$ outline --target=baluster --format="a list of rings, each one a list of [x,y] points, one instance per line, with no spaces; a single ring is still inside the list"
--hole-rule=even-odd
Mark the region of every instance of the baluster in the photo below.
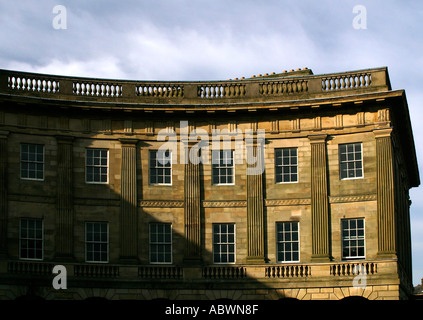
[[[240,85],[238,84],[239,85],[235,85],[235,95],[236,97],[240,96]]]
[[[234,87],[231,83],[229,86],[228,84],[229,88],[228,96],[231,97],[234,95]]]
[[[223,86],[222,89],[222,97],[227,97],[229,94],[229,88],[227,84]]]
[[[297,81],[297,88],[296,92],[299,93],[302,91],[302,81]]]
[[[282,83],[279,81],[275,83],[275,94],[281,94],[282,92]]]
[[[335,80],[332,78],[330,78],[329,89],[330,90],[334,90],[335,88]]]
[[[351,88],[355,88],[357,83],[356,80],[356,76],[355,74],[351,76]]]
[[[268,90],[267,89],[267,83],[263,83],[262,85],[261,83],[262,93],[264,95],[266,95]]]

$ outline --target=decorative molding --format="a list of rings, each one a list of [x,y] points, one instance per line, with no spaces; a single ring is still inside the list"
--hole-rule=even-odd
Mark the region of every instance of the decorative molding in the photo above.
[[[360,126],[364,126],[365,124],[365,113],[363,112],[358,112],[357,115],[357,125]]]
[[[152,121],[147,121],[145,125],[145,134],[148,135],[153,135],[154,133],[154,122]]]
[[[338,129],[342,129],[343,127],[343,114],[337,114],[335,117],[335,127]]]
[[[269,199],[265,200],[265,206],[282,206],[301,205],[310,205],[311,203],[311,199],[309,198],[305,199]]]
[[[329,202],[332,203],[337,203],[352,202],[371,201],[377,200],[377,194],[369,194],[365,195],[361,195],[341,196],[330,196],[329,198]]]
[[[293,120],[291,120],[291,130],[295,132],[299,132],[300,130],[300,120],[301,119],[297,118]]]
[[[202,201],[202,206],[206,208],[212,208],[231,207],[246,207],[247,205],[247,201]]]
[[[184,201],[182,200],[141,200],[143,201],[139,201],[138,205],[141,207],[150,207],[169,208],[183,208],[184,206]]]
[[[125,120],[124,123],[124,134],[128,135],[132,135],[133,133],[133,124],[132,120]]]

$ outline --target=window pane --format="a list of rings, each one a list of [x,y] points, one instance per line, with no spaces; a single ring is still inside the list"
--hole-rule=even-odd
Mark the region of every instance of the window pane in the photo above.
[[[215,263],[231,263],[235,262],[235,228],[234,224],[213,224],[213,254]]]
[[[86,245],[85,243],[86,251],[86,261],[91,262],[108,262],[108,226],[106,222],[90,222],[86,224]]]
[[[172,263],[172,247],[171,228],[171,224],[163,223],[151,223],[149,229],[150,227],[150,263]]]
[[[42,220],[30,219],[21,219],[20,226],[20,240],[19,238],[20,246],[20,258],[25,259],[43,259],[43,224]]]
[[[292,262],[299,261],[299,233],[298,222],[280,222],[276,224],[277,236],[277,254],[278,262]]]
[[[363,172],[362,167],[363,165],[362,160],[362,156],[361,149],[362,151],[361,143],[355,143],[351,144],[339,145],[339,163],[340,177],[341,179],[350,178],[359,178],[363,177]]]
[[[342,243],[343,251],[342,249],[343,259],[364,258],[365,254],[364,228],[364,219],[357,219],[348,219],[342,220],[341,226],[342,228]]]
[[[297,182],[298,177],[297,172],[297,148],[284,148],[280,149],[275,149],[275,180],[277,183],[284,182]]]
[[[108,179],[108,151],[104,149],[86,149],[86,182],[91,183],[107,183]]]
[[[234,171],[233,150],[212,150],[212,180],[213,184],[232,184],[234,181],[233,177],[234,175]]]

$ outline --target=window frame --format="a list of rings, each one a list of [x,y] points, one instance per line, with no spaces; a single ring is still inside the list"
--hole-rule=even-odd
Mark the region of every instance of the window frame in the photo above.
[[[149,150],[148,163],[148,175],[149,185],[154,186],[171,186],[173,183],[173,177],[172,152],[171,150],[167,150],[164,152],[169,152],[169,161],[170,167],[165,167],[162,163],[162,167],[158,167],[157,164],[160,163],[157,159],[157,155],[159,151],[164,151],[162,150]],[[170,182],[159,182],[152,182],[152,169],[156,170],[156,180],[157,181],[159,176],[157,173],[157,170],[161,170],[170,169]],[[155,154],[155,165],[153,169],[152,164],[151,166],[152,159],[151,157],[154,152]],[[165,178],[168,176],[164,173],[163,178]]]
[[[162,222],[164,223],[158,222],[153,222],[149,223],[149,261],[150,264],[173,264],[173,230],[172,223]],[[170,241],[165,240],[161,242],[157,241],[158,242],[152,242],[152,232],[151,228],[153,225],[168,226],[169,226],[169,229]],[[152,247],[153,245],[157,246],[161,246],[165,248],[166,248],[166,246],[170,245],[170,252],[168,252],[164,248],[163,254],[164,260],[166,260],[166,254],[169,253],[170,255],[170,261],[159,261],[161,259],[157,259],[157,261],[152,261],[152,256],[153,252]],[[165,232],[163,235],[164,239],[166,235],[166,233]],[[157,251],[156,254],[158,258],[159,253]],[[159,234],[159,232],[156,233]]]
[[[346,218],[341,220],[341,255],[343,260],[360,260],[365,259],[366,255],[366,241],[365,222],[365,218]],[[345,230],[343,222],[348,221],[348,230],[354,230],[357,232],[358,229],[362,229],[363,234],[360,238],[358,234],[353,238],[349,237],[345,240],[344,233]],[[360,246],[358,244],[354,247],[357,252],[356,256],[351,255],[352,246],[350,245],[352,240],[357,242],[362,241],[364,245]],[[350,228],[350,222],[355,220],[357,228],[353,229]],[[361,220],[363,224],[363,228],[358,228],[358,223],[357,225],[358,220]],[[363,249],[363,255],[358,255],[359,251],[359,247]],[[344,247],[344,241],[348,241],[349,243],[348,247]],[[344,251],[346,248],[349,252],[349,255],[344,255]]]
[[[300,254],[301,250],[300,243],[300,225],[299,221],[277,221],[275,224],[275,229],[276,233],[275,237],[276,243],[276,259],[277,263],[296,263],[300,262]],[[285,226],[285,224],[289,224],[291,225],[290,230],[285,230],[285,227],[283,227],[282,233],[284,234],[288,232],[291,234],[291,239],[292,237],[293,232],[292,228],[292,224],[296,224],[297,229],[296,232],[297,236],[297,240],[296,241],[292,240],[279,240],[279,235],[281,232],[279,232],[278,225],[282,225]],[[286,251],[279,250],[279,245],[283,244],[284,248],[286,243],[287,244],[289,243],[291,244],[291,249],[290,251],[292,258],[295,252],[296,252],[298,256],[298,257],[297,261],[291,258],[291,260],[280,260],[279,258],[279,254],[280,252],[285,256]],[[298,247],[296,251],[294,250],[292,248],[292,244],[293,244],[296,243]]]
[[[212,223],[212,244],[213,264],[236,264],[236,224],[231,222],[227,223]],[[228,241],[224,242],[218,241],[217,243],[215,240],[215,236],[219,236],[220,241],[222,233],[221,228],[224,224],[228,228],[229,226],[233,226],[233,233],[228,232],[222,234],[228,236],[231,234],[233,234],[233,242]],[[231,255],[233,256],[233,261],[229,261],[230,259],[226,261],[222,261],[222,255],[225,254],[227,258]],[[233,251],[226,250],[226,253],[222,252],[222,246],[225,246],[228,250],[231,245],[233,246]],[[219,226],[219,232],[215,234],[215,226]],[[215,261],[216,253],[219,257],[219,261]],[[216,252],[216,246],[219,246],[219,252]]]
[[[88,184],[108,184],[109,182],[109,149],[105,148],[86,148],[85,151],[85,183]],[[101,165],[88,164],[88,152],[89,150],[96,151],[94,150],[102,151],[106,151],[107,163],[106,165]],[[88,167],[101,168],[102,168],[106,167],[107,171],[106,176],[106,181],[94,181],[88,181]],[[101,178],[102,174],[100,172],[100,180],[101,180]],[[102,158],[100,154],[100,162]],[[94,173],[93,176],[94,178]]]
[[[88,263],[107,263],[109,262],[110,240],[109,227],[109,223],[104,221],[86,221],[85,224],[85,262]],[[106,225],[106,232],[107,240],[105,241],[99,240],[101,241],[88,240],[88,225],[90,224],[94,225],[97,224],[102,225]],[[92,245],[99,244],[106,244],[106,260],[95,260],[94,257],[94,250],[92,250],[93,259],[88,259],[89,250],[88,249],[88,245],[90,244],[94,244]],[[101,256],[102,252],[100,249],[100,254]],[[100,234],[102,231],[101,229]]]
[[[43,219],[31,218],[20,218],[19,221],[19,259],[24,260],[40,261],[44,260],[44,223]],[[28,237],[24,238],[22,236],[23,229],[22,228],[22,223],[23,221],[27,221],[40,222],[41,224],[41,239],[35,237],[33,238]],[[22,256],[23,247],[23,241],[31,241],[40,242],[41,244],[41,258],[36,257],[36,254],[34,254],[35,258],[25,257]],[[36,252],[36,248],[31,248],[33,249],[35,253]],[[36,233],[36,228],[34,228],[34,229]],[[26,250],[29,251],[29,249]]]
[[[20,143],[20,170],[19,175],[21,180],[44,181],[45,179],[45,145],[37,143]],[[42,162],[40,162],[36,160],[32,161],[28,160],[24,160],[22,159],[23,149],[22,151],[23,146],[34,146],[38,147],[41,146],[42,148]],[[42,178],[38,178],[24,177],[22,176],[23,168],[23,163],[27,163],[28,165],[32,163],[36,165],[41,163],[42,165]],[[37,150],[35,153],[35,158],[37,155]],[[26,173],[30,172],[27,168]],[[29,154],[29,147],[28,149],[28,156]]]
[[[278,184],[282,184],[297,183],[299,182],[298,161],[298,147],[282,147],[280,148],[275,148],[274,151],[274,167],[275,173],[274,171],[275,183]],[[284,166],[283,161],[284,157],[283,155],[283,151],[285,150],[289,150],[289,164]],[[283,181],[283,180],[285,173],[283,172],[285,167],[288,167],[290,172],[289,173],[290,181]],[[291,150],[295,150],[296,164],[294,165],[291,164],[292,159],[291,161],[292,156],[291,155]],[[296,181],[292,181],[291,178],[293,174],[290,169],[295,166],[296,170]],[[282,162],[281,166],[277,164],[277,152],[280,152],[278,151],[282,152],[281,156]],[[282,172],[279,174],[277,174],[277,170],[278,166],[282,168]],[[282,181],[278,181],[277,177],[279,176],[280,174],[281,180]]]
[[[211,181],[212,185],[219,186],[231,185],[235,185],[235,167],[234,150],[230,149],[220,149],[216,150],[212,150],[212,154],[211,173]],[[232,182],[228,183],[221,183],[220,180],[221,175],[220,174],[220,169],[232,169],[232,175],[230,176],[232,180]],[[232,166],[225,166],[221,167],[220,164],[221,156],[221,152],[228,152],[228,150],[231,154]],[[219,162],[218,164],[214,163],[214,158],[213,156],[215,152],[219,152]],[[215,178],[214,171],[216,168],[218,171],[218,181],[220,182],[216,183],[214,181],[214,176]],[[230,177],[227,175],[225,175],[225,177]]]
[[[364,177],[364,169],[363,148],[363,143],[361,142],[355,142],[351,143],[347,143],[339,144],[338,147],[338,159],[339,179],[342,180],[346,180],[363,179]],[[360,145],[360,155],[361,159],[360,160],[356,160],[354,155],[354,160],[348,160],[342,161],[341,156],[341,148],[342,146],[346,146],[346,156],[348,159],[348,145],[354,145],[354,149],[353,154],[357,153],[356,152],[355,149],[355,145]],[[342,171],[341,165],[345,163],[349,163],[354,162],[354,171],[356,171],[356,163],[359,161],[361,165],[361,176],[348,177],[348,166],[346,170],[347,174],[347,176],[346,177],[342,177],[343,169]]]

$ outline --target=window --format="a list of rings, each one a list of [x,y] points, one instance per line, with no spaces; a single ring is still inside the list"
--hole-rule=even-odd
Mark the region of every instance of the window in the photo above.
[[[275,149],[275,179],[276,183],[298,182],[298,176],[297,169],[298,165],[297,158],[297,148],[283,148],[279,149]]]
[[[108,262],[108,223],[104,222],[86,222],[86,262]]]
[[[299,262],[299,229],[298,222],[277,222],[276,225],[276,231],[277,233],[276,237],[277,243],[277,262]]]
[[[20,170],[21,174],[21,179],[42,180],[44,179],[44,146],[37,144],[21,144],[21,166]]]
[[[172,263],[172,240],[171,223],[151,223],[149,227],[150,245],[150,263]]]
[[[86,149],[86,183],[108,183],[108,149]]]
[[[342,179],[359,178],[363,178],[362,155],[362,143],[352,143],[350,144],[345,144],[339,145],[339,156],[340,162],[339,160],[340,170],[340,178]]]
[[[213,224],[213,249],[214,263],[235,263],[235,225],[230,223],[231,224]]]
[[[171,158],[171,152],[168,150],[160,150],[158,151],[150,151],[150,163],[149,167],[150,171],[150,184],[171,184],[172,182],[171,175],[172,177]]]
[[[20,243],[20,258],[23,259],[43,260],[43,221],[36,219],[20,219],[20,238],[19,236]]]
[[[217,185],[222,184],[234,184],[234,167],[233,150],[212,150],[212,178],[213,184]]]
[[[364,223],[364,219],[346,219],[342,221],[342,256],[344,259],[365,258],[365,244]]]

